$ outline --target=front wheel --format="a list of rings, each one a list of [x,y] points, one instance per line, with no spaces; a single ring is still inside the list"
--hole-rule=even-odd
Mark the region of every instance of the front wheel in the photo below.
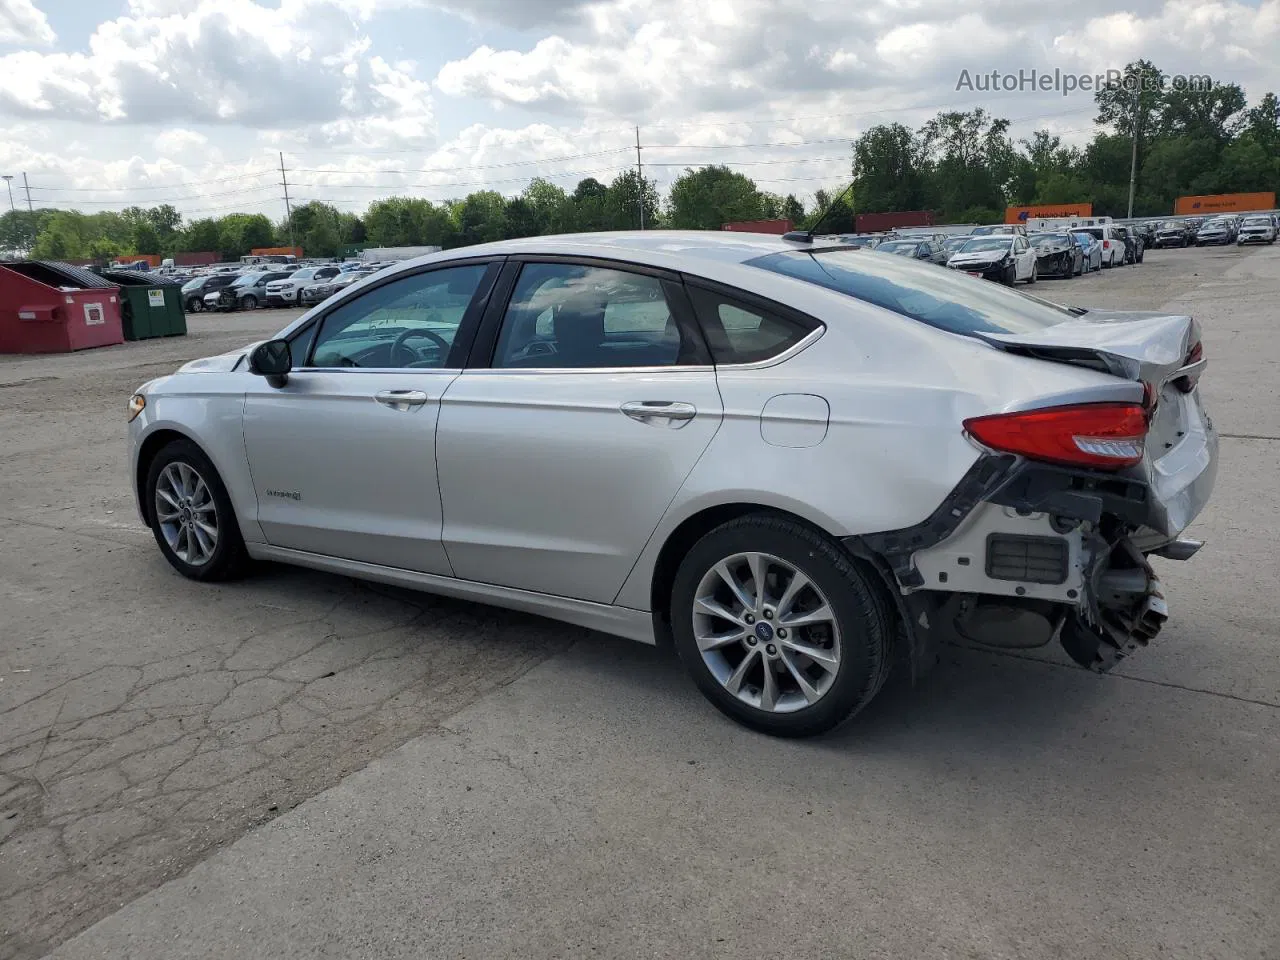
[[[812,529],[784,517],[753,513],[720,526],[700,539],[681,562],[672,590],[670,613],[677,652],[697,685],[719,710],[746,726],[771,735],[793,737],[814,735],[833,729],[864,707],[880,689],[889,671],[892,622],[883,596],[839,545]]]
[[[239,305],[242,310],[252,310],[256,309],[258,305],[258,301],[256,297],[252,295],[245,295],[239,300]]]
[[[202,300],[195,298],[188,300],[186,307],[187,312],[194,313],[199,313],[204,309]]]
[[[230,579],[242,573],[247,565],[247,554],[230,498],[215,468],[198,446],[188,439],[174,440],[162,448],[148,468],[145,493],[153,533],[163,555],[178,572],[191,579],[209,581]]]

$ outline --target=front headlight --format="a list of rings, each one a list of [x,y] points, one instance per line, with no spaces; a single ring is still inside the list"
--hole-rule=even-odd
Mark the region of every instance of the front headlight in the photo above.
[[[135,419],[142,413],[146,406],[146,400],[144,395],[140,393],[135,393],[130,398],[127,405],[127,411],[128,413],[127,422],[131,422]]]

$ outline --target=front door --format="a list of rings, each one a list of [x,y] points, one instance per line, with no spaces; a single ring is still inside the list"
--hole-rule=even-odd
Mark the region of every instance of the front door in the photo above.
[[[606,603],[613,600],[663,514],[721,424],[722,406],[715,376],[679,283],[653,274],[564,262],[523,264],[501,322],[489,368],[467,369],[445,392],[437,438],[445,548],[459,578]]]
[[[243,415],[246,450],[258,501],[258,521],[269,544],[318,554],[437,574],[451,573],[441,543],[441,515],[434,446],[440,399],[459,371],[484,296],[498,266],[481,263],[438,269],[395,278],[338,305],[324,317],[285,385],[277,389],[253,377]]]

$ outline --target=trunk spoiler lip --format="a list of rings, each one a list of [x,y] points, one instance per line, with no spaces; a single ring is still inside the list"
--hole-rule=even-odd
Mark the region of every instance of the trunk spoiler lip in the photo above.
[[[1087,310],[1056,325],[1028,334],[978,333],[974,335],[997,349],[1050,361],[1072,362],[1128,379],[1162,385],[1170,379],[1202,370],[1206,363],[1203,359],[1191,364],[1185,364],[1190,348],[1201,338],[1199,324],[1189,315],[1160,312]]]

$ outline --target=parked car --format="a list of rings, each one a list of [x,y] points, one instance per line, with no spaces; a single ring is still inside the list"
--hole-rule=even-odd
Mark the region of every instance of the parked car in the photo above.
[[[1235,239],[1232,226],[1226,219],[1218,218],[1206,222],[1198,229],[1195,240],[1196,246],[1201,246],[1219,244],[1231,244]]]
[[[267,299],[266,290],[270,283],[289,276],[292,271],[276,271],[251,272],[239,275],[232,284],[205,296],[205,310],[214,309],[223,311],[242,310],[253,310],[265,304]]]
[[[193,278],[180,287],[185,311],[189,313],[200,312],[205,309],[205,299],[208,294],[216,292],[222,288],[231,284],[237,278],[233,275],[223,274],[208,274]]]
[[[1039,276],[1054,276],[1068,279],[1083,272],[1084,257],[1081,247],[1073,241],[1070,233],[1053,233],[1035,234],[1028,238],[1036,254],[1036,268]]]
[[[854,234],[852,235],[842,235],[838,238],[842,245],[868,249],[873,249],[886,240],[895,238],[881,234]]]
[[[298,303],[301,292],[305,286],[338,276],[340,271],[337,265],[303,268],[272,281],[265,291],[265,301],[272,306],[286,306]]]
[[[1134,232],[1128,227],[1124,225],[1118,225],[1113,228],[1113,233],[1124,245],[1124,263],[1129,264],[1142,263],[1145,253],[1145,246],[1142,236]]]
[[[960,247],[972,238],[968,235],[953,235],[941,241],[944,251],[949,259],[951,255],[958,251]]]
[[[300,296],[300,303],[308,306],[321,303],[337,292],[375,272],[371,270],[350,270],[304,287]]]
[[[1168,220],[1161,223],[1158,228],[1152,245],[1157,248],[1178,247],[1185,247],[1190,243],[1194,242],[1195,232],[1184,220]]]
[[[1094,237],[1101,245],[1102,267],[1107,268],[1122,265],[1125,261],[1126,248],[1122,239],[1115,234],[1115,226],[1111,224],[1103,224],[1098,226],[1075,228],[1070,232],[1085,232]]]
[[[1102,257],[1101,252],[1101,243],[1089,233],[1077,231],[1072,231],[1067,234],[1075,244],[1080,248],[1082,256],[1081,273],[1087,273],[1101,270]]]
[[[901,239],[883,242],[875,248],[876,252],[890,253],[926,261],[940,265],[946,265],[948,256],[940,242],[930,239]]]
[[[1190,316],[1068,309],[902,258],[764,236],[636,232],[578,237],[539,237],[475,246],[403,264],[300,317],[271,340],[199,361],[141,386],[129,401],[129,478],[162,555],[184,577],[211,582],[240,573],[249,558],[279,561],[533,612],[650,643],[670,640],[701,691],[726,715],[771,735],[802,736],[832,729],[872,700],[898,657],[919,668],[956,638],[997,647],[1060,644],[1078,664],[1105,671],[1156,636],[1167,617],[1165,593],[1148,555],[1187,560],[1200,545],[1181,534],[1205,506],[1214,484],[1219,440],[1196,392],[1204,361],[1199,326]],[[874,382],[849,372],[875,369]]]
[[[1018,235],[991,235],[971,237],[948,261],[947,266],[952,269],[963,271],[973,276],[977,276],[1011,285],[1020,280],[1035,283],[1038,277],[1035,252],[1025,237]]]
[[[1269,215],[1255,215],[1242,218],[1237,238],[1237,244],[1242,246],[1246,243],[1274,243],[1277,238],[1277,227],[1275,218]]]

